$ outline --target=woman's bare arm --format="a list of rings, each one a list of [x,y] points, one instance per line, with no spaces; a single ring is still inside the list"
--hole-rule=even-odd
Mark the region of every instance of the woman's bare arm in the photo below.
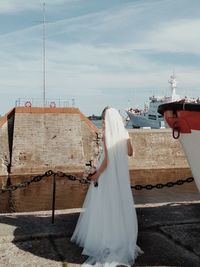
[[[108,154],[106,145],[105,140],[105,138],[103,138],[104,149],[105,153],[104,158],[100,166],[96,172],[91,176],[90,177],[91,180],[96,181],[97,181],[99,177],[104,171],[107,167],[108,163]]]
[[[133,154],[133,149],[130,138],[128,139],[127,140],[127,144],[128,152],[128,156],[132,156]]]

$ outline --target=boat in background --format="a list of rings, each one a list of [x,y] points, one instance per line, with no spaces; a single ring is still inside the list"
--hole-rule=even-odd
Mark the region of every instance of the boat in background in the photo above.
[[[94,115],[88,116],[88,119],[93,120],[101,120],[103,118],[100,116],[96,115],[92,114]]]
[[[179,139],[185,153],[198,189],[200,192],[200,132],[200,101],[198,97],[196,100],[190,101],[186,101],[186,99],[179,101],[168,103],[163,104],[158,107],[158,112],[163,116],[167,123],[172,129],[173,136],[175,139]]]
[[[127,113],[130,120],[129,124],[132,124],[133,129],[134,128],[139,128],[143,127],[158,128],[166,127],[167,126],[162,115],[157,112],[158,106],[164,103],[166,103],[174,101],[180,99],[180,98],[176,93],[176,77],[174,73],[170,76],[170,80],[168,81],[170,84],[171,91],[171,95],[169,96],[153,96],[149,98],[150,102],[149,101],[149,106],[145,103],[143,111],[142,109],[134,108],[130,108],[125,112]]]

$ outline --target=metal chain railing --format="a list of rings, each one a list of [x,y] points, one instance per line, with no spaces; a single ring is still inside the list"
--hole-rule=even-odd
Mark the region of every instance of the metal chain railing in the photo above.
[[[35,176],[30,179],[18,184],[12,185],[12,184],[8,186],[5,188],[0,188],[0,194],[3,193],[8,192],[12,192],[18,189],[24,188],[31,184],[32,183],[40,182],[44,177],[48,177],[54,175],[58,176],[59,177],[64,177],[71,181],[78,181],[82,184],[87,184],[91,183],[90,179],[88,177],[86,178],[80,178],[74,175],[65,173],[60,171],[56,172],[50,170],[44,173],[45,174]],[[182,185],[186,183],[190,183],[194,181],[194,179],[193,177],[189,177],[185,179],[181,179],[174,182],[161,183],[155,184],[140,185],[140,184],[135,185],[131,185],[131,188],[136,190],[140,190],[144,189],[148,190],[157,189],[161,189],[165,187],[172,187],[178,185]]]
[[[183,185],[185,183],[190,183],[194,181],[194,178],[193,177],[189,177],[183,180],[183,179],[178,180],[174,182],[160,183],[152,185],[152,184],[143,185],[139,185],[139,184],[133,186],[132,184],[131,187],[132,188],[136,190],[140,190],[144,189],[148,190],[157,189],[161,189],[165,187],[172,187],[178,185]]]
[[[84,177],[80,178],[74,175],[65,173],[60,171],[56,172],[50,170],[41,175],[37,175],[28,180],[24,181],[21,183],[13,185],[12,184],[8,185],[4,188],[0,188],[0,195],[3,193],[7,192],[8,194],[8,199],[9,207],[11,212],[15,212],[13,193],[16,190],[20,188],[25,188],[31,184],[31,183],[36,182],[34,183],[41,181],[44,177],[48,177],[52,176],[53,178],[52,189],[53,187],[52,196],[52,223],[54,223],[55,206],[56,184],[56,177],[62,177],[66,178],[71,181],[78,181],[82,184],[90,184],[91,180],[89,179],[91,174],[90,174],[86,177]],[[160,183],[152,185],[153,184],[142,185],[136,184],[138,185],[131,185],[131,188],[136,190],[140,190],[144,189],[151,190],[155,188],[157,189],[161,189],[164,187],[172,187],[176,185],[181,185],[185,183],[190,183],[194,181],[194,177],[187,177],[189,178],[183,180],[181,179],[174,182]],[[96,187],[98,186],[98,182],[94,182],[94,186]]]
[[[7,186],[6,188],[0,188],[0,194],[3,193],[8,192],[12,192],[20,188],[24,188],[28,186],[29,185],[34,182],[38,182],[42,180],[45,177],[52,176],[54,172],[50,170],[46,172],[42,175],[38,175],[33,177],[29,180],[24,181],[21,183],[13,185],[12,184]]]
[[[60,177],[64,177],[71,181],[78,181],[82,184],[87,184],[91,183],[89,176],[85,178],[80,178],[74,175],[68,174],[60,171],[56,172],[50,170],[44,173],[45,174],[35,176],[33,177],[29,180],[24,181],[18,184],[12,185],[12,184],[8,186],[5,188],[0,188],[0,194],[7,192],[12,192],[18,189],[24,188],[34,182],[38,182],[42,180],[45,177],[49,177],[54,175]],[[193,177],[189,177],[185,179],[181,179],[174,182],[161,183],[155,184],[139,185],[141,184],[131,185],[132,190],[133,189],[138,190],[146,189],[147,190],[157,189],[161,189],[165,187],[172,187],[178,185],[182,185],[186,183],[190,183],[194,181],[194,179]]]

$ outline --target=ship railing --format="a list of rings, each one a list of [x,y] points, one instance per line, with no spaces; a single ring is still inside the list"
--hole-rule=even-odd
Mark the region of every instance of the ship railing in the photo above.
[[[36,98],[32,98],[28,99],[24,98],[20,98],[15,101],[15,107],[23,107],[21,106],[28,107],[49,107],[53,108],[60,107],[75,107],[75,100],[74,98],[68,99],[45,99],[45,101],[42,100],[44,99]]]

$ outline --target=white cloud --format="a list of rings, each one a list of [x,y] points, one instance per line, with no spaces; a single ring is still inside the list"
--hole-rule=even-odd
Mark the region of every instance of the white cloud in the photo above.
[[[194,54],[200,54],[199,44],[200,42],[199,27],[200,29],[200,19],[194,19],[186,20],[181,19],[175,20],[167,24],[159,25],[158,28],[153,31],[147,32],[146,39],[142,44],[140,43],[135,46],[139,49],[149,49],[160,52],[178,52],[176,53],[184,52]]]

